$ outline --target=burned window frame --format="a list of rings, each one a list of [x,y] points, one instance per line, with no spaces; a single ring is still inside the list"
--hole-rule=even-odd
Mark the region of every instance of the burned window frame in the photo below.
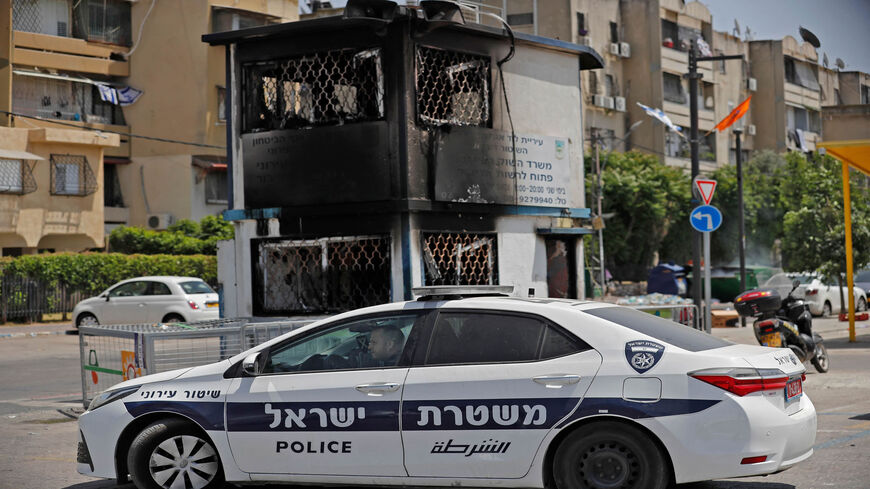
[[[493,104],[492,61],[490,56],[477,53],[445,49],[430,45],[418,44],[414,53],[415,105],[417,125],[424,127],[457,126],[492,127],[493,114],[492,109]],[[459,62],[450,66],[459,66],[479,62],[484,66],[476,70],[480,72],[476,81],[481,84],[480,88],[485,92],[480,98],[478,108],[480,113],[476,121],[471,117],[456,117],[453,110],[445,108],[441,114],[437,113],[436,109],[431,108],[431,101],[434,97],[432,93],[432,88],[423,80],[427,75],[428,71],[423,60],[423,56],[440,57],[453,56],[459,58]],[[451,96],[460,93],[477,93],[472,91],[464,92],[453,89]]]
[[[243,108],[242,121],[242,134],[277,130],[290,130],[386,120],[387,115],[384,61],[384,51],[382,47],[369,45],[308,52],[271,59],[247,62],[242,65],[241,104]],[[287,71],[305,64],[311,65],[310,72],[318,68],[313,64],[325,65],[336,58],[349,55],[353,59],[359,58],[361,63],[374,60],[366,79],[359,83],[337,84],[331,77],[325,83],[316,76],[300,81],[287,76]],[[327,91],[323,87],[338,85],[354,88],[353,98],[334,95],[321,96]],[[356,113],[349,115],[350,111],[335,110],[337,101],[341,104],[356,103]],[[265,87],[267,78],[275,81],[274,93],[267,94]],[[347,70],[351,75],[350,82],[356,81],[360,70],[352,66]],[[360,90],[365,94],[365,100],[360,100]],[[294,107],[288,109],[288,97]],[[302,96],[308,93],[313,94],[307,97]],[[344,81],[343,77],[336,81]]]
[[[422,280],[424,286],[443,285],[499,285],[498,232],[485,232],[421,231],[420,235]],[[432,238],[439,240],[446,246],[452,245],[455,249],[455,242],[457,238],[462,242],[471,241],[472,247],[477,240],[490,240],[485,244],[468,251],[474,251],[483,250],[484,246],[488,246],[488,250],[485,255],[486,263],[485,268],[469,274],[463,272],[461,261],[458,267],[459,273],[455,273],[457,269],[453,253],[445,254],[447,260],[440,266],[430,246]]]

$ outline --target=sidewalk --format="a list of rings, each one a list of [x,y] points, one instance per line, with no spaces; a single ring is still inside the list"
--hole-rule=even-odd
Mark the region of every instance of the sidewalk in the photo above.
[[[848,338],[849,332],[849,322],[841,322],[835,317],[830,318],[813,318],[813,331],[819,333],[825,340],[829,340],[837,338]],[[747,327],[712,328],[712,333],[714,336],[728,340],[736,343],[747,344],[757,344],[751,323],[751,321],[747,321]],[[855,321],[856,335],[870,334],[870,322],[866,321]]]
[[[76,329],[71,322],[59,322],[57,323],[44,323],[22,324],[6,323],[8,324],[0,324],[0,339],[29,336],[53,335],[62,334],[77,334]]]

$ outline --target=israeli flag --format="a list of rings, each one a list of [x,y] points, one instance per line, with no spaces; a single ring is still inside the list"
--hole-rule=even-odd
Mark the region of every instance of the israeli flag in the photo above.
[[[682,132],[682,128],[676,126],[662,110],[657,108],[652,108],[644,105],[638,102],[637,105],[641,107],[647,114],[663,123],[667,127],[677,133],[681,136],[685,138],[685,136]]]
[[[125,87],[118,90],[117,91],[119,102],[121,106],[127,106],[132,104],[142,95],[143,91],[135,89],[131,87]]]
[[[106,85],[101,84],[97,84],[101,99],[106,102],[116,105],[119,104],[117,91],[113,87]]]

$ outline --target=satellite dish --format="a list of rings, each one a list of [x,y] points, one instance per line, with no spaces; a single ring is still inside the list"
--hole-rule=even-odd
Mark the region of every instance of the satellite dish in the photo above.
[[[816,48],[820,48],[820,42],[816,35],[807,29],[799,26],[799,32],[801,36],[804,41],[809,43]]]
[[[846,65],[844,61],[840,58],[837,58],[835,62],[835,65],[840,69],[844,69]]]
[[[740,26],[736,18],[734,20],[734,28],[731,33],[737,37],[739,37],[741,31]]]
[[[823,53],[823,66],[827,69],[829,65],[829,61],[826,53]]]
[[[745,25],[744,40],[747,41],[752,41],[753,39],[753,34],[751,30],[748,25],[746,27]]]

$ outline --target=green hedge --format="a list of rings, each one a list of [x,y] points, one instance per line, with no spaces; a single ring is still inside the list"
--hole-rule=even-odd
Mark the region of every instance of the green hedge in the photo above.
[[[169,275],[198,277],[214,286],[217,281],[217,256],[195,255],[128,255],[117,253],[94,253],[74,254],[60,253],[52,254],[30,255],[0,260],[0,269],[3,275],[24,277],[43,281],[48,284],[63,284],[74,289],[92,294],[96,294],[119,281],[140,276]]]
[[[109,249],[114,252],[129,254],[139,253],[144,254],[155,254],[188,255],[199,254],[212,255],[216,254],[216,243],[220,240],[233,239],[233,225],[217,216],[206,216],[198,223],[194,221],[185,219],[180,220],[171,226],[165,231],[152,231],[137,227],[120,227],[112,231],[109,236]]]

